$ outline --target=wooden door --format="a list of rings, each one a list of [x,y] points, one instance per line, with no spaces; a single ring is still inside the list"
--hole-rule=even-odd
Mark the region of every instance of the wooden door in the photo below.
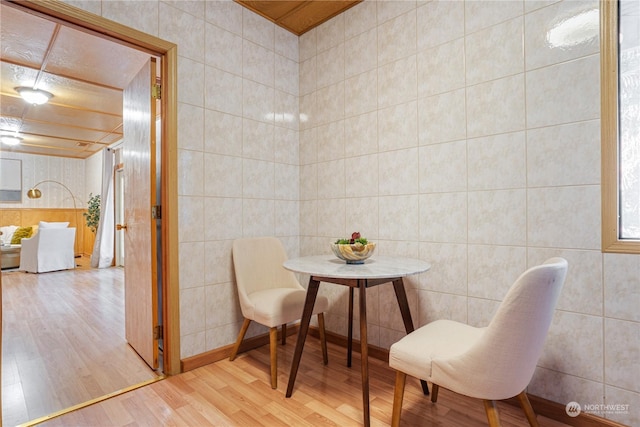
[[[156,61],[151,57],[124,91],[123,100],[123,126],[124,140],[122,152],[124,181],[124,215],[125,227],[124,250],[126,254],[125,273],[125,335],[128,342],[151,368],[158,369],[158,339],[155,330],[158,323],[158,314],[156,225],[152,215],[152,207],[156,205],[156,193],[155,100],[152,95],[152,89],[156,82]]]

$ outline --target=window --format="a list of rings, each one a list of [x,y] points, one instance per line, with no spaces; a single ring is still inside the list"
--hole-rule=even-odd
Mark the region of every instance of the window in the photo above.
[[[615,1],[601,0],[601,55],[602,137],[602,247],[603,252],[640,253],[640,3],[636,0],[623,0]]]

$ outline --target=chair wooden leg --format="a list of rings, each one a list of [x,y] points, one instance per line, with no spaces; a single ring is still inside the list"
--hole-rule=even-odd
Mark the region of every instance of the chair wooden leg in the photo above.
[[[328,355],[326,341],[325,330],[324,317],[323,313],[318,313],[317,315],[319,330],[321,345],[323,355],[323,359],[324,365],[328,365]]]
[[[230,355],[229,360],[232,361],[236,358],[237,354],[237,353],[245,335],[250,324],[251,320],[245,318],[242,326],[240,331],[239,332],[236,342],[232,350]]]
[[[436,403],[437,402],[439,387],[437,384],[432,383],[431,397],[431,401],[432,403]]]
[[[531,427],[540,427],[537,420],[536,415],[531,405],[527,395],[525,391],[522,391],[517,397],[522,407],[528,421]]]
[[[269,332],[270,340],[270,361],[271,379],[271,383],[272,389],[277,389],[277,327],[272,327]]]
[[[495,401],[491,400],[483,400],[484,405],[488,420],[489,427],[499,427],[501,426],[499,418],[498,412]]]
[[[286,335],[287,326],[286,324],[282,324],[282,331],[281,344],[284,345],[286,344]]]
[[[391,427],[397,427],[399,426],[402,407],[404,391],[406,380],[406,373],[400,371],[396,371],[396,376],[392,414],[392,418]]]

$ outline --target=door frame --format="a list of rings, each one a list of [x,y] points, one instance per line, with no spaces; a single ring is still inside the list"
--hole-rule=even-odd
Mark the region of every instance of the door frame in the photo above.
[[[100,34],[116,42],[120,42],[143,51],[147,51],[161,58],[161,84],[162,88],[161,109],[162,124],[161,147],[161,183],[163,189],[160,202],[162,209],[161,234],[162,248],[162,277],[163,341],[164,345],[163,358],[163,368],[166,376],[181,373],[180,345],[178,246],[177,133],[177,45],[56,0],[25,0],[21,1],[9,0],[20,6],[62,21],[68,24]]]
[[[114,203],[115,215],[115,220],[116,224],[120,224],[124,223],[124,217],[122,197],[123,191],[123,166],[121,163],[114,166],[114,195],[115,199]],[[114,240],[114,263],[116,267],[120,267],[124,266],[124,255],[123,231],[119,229],[120,233],[116,232],[116,236]]]

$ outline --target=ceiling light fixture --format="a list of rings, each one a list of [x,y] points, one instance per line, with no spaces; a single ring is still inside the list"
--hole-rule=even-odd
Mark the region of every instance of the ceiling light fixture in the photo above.
[[[10,146],[14,146],[20,144],[22,140],[22,138],[15,136],[4,135],[0,136],[0,141],[4,144]]]
[[[25,101],[31,104],[36,105],[40,105],[44,104],[49,101],[49,99],[53,97],[52,93],[39,89],[32,88],[26,87],[17,87],[15,89]]]

